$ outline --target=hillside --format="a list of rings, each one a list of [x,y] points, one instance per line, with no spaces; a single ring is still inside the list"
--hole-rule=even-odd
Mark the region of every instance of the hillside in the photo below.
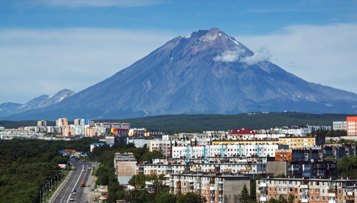
[[[151,116],[139,118],[110,120],[95,120],[98,122],[109,122],[130,123],[132,128],[141,128],[143,127],[153,131],[174,132],[186,132],[212,130],[226,130],[238,128],[248,128],[257,129],[268,128],[287,125],[332,125],[332,121],[337,121],[346,120],[346,116],[355,116],[350,114],[312,114],[292,112],[287,112],[285,113],[272,113],[266,114],[258,113],[250,115],[246,114],[230,115],[218,115],[196,114],[191,115],[187,114],[154,116]],[[36,121],[0,121],[0,126],[9,127],[16,127],[36,124]],[[48,121],[48,125],[54,124],[54,122]]]
[[[71,120],[77,117],[81,117],[89,119],[120,119],[159,115],[180,114],[234,114],[265,111],[274,112],[290,111],[295,112],[320,113],[356,113],[357,99],[356,94],[306,81],[286,71],[277,65],[269,62],[269,52],[259,52],[255,53],[234,38],[229,36],[217,28],[206,30],[199,30],[186,37],[178,36],[152,52],[132,65],[118,72],[109,78],[55,104],[0,118],[4,120],[45,119],[53,120],[60,117],[65,117]]]

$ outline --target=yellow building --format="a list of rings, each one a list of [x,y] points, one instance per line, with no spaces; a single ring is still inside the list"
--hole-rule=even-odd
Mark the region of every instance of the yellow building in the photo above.
[[[212,145],[246,145],[264,145],[275,144],[279,144],[279,140],[277,139],[273,139],[269,140],[214,140],[212,141]]]
[[[316,141],[315,137],[283,137],[279,138],[279,144],[289,145],[289,148],[294,149],[300,148],[313,147],[315,144],[316,146]]]

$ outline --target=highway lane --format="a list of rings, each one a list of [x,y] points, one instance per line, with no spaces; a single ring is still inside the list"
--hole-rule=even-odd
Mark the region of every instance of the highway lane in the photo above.
[[[70,161],[72,165],[73,171],[69,177],[67,177],[68,179],[66,183],[64,183],[63,187],[60,188],[60,191],[58,191],[58,195],[54,198],[52,202],[55,203],[59,203],[80,202],[85,202],[85,198],[83,195],[84,187],[80,187],[81,181],[86,181],[87,184],[87,182],[92,171],[93,170],[88,170],[88,167],[92,167],[92,164],[88,162],[83,162],[85,161],[79,159],[77,163],[73,157]],[[77,194],[73,195],[73,191],[74,187],[77,190]],[[70,201],[70,197],[74,197],[74,201]]]

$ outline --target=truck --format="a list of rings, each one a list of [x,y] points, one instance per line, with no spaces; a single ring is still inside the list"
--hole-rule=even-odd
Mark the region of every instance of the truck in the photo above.
[[[81,181],[81,187],[85,187],[85,181]]]

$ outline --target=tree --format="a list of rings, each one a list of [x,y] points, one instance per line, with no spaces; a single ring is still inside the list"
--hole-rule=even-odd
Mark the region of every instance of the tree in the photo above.
[[[172,194],[169,193],[165,193],[161,195],[157,201],[157,203],[176,203],[176,196]]]
[[[187,193],[185,194],[187,195],[179,195],[177,198],[177,203],[201,203],[206,202],[206,198],[201,196],[200,194],[192,193],[193,192],[189,192]]]
[[[288,203],[294,203],[295,196],[292,194],[291,193],[288,197]]]
[[[249,203],[250,197],[246,186],[245,183],[241,192],[238,197],[239,201],[240,202],[245,203]]]
[[[256,181],[262,178],[260,176],[259,174],[254,178],[255,179],[251,178],[250,185],[250,198],[255,201],[256,199]]]
[[[335,161],[335,158],[334,158],[330,156],[331,157],[326,157],[325,160],[328,161]]]
[[[277,175],[276,174],[275,178],[285,178],[285,177],[284,173],[281,173]]]

